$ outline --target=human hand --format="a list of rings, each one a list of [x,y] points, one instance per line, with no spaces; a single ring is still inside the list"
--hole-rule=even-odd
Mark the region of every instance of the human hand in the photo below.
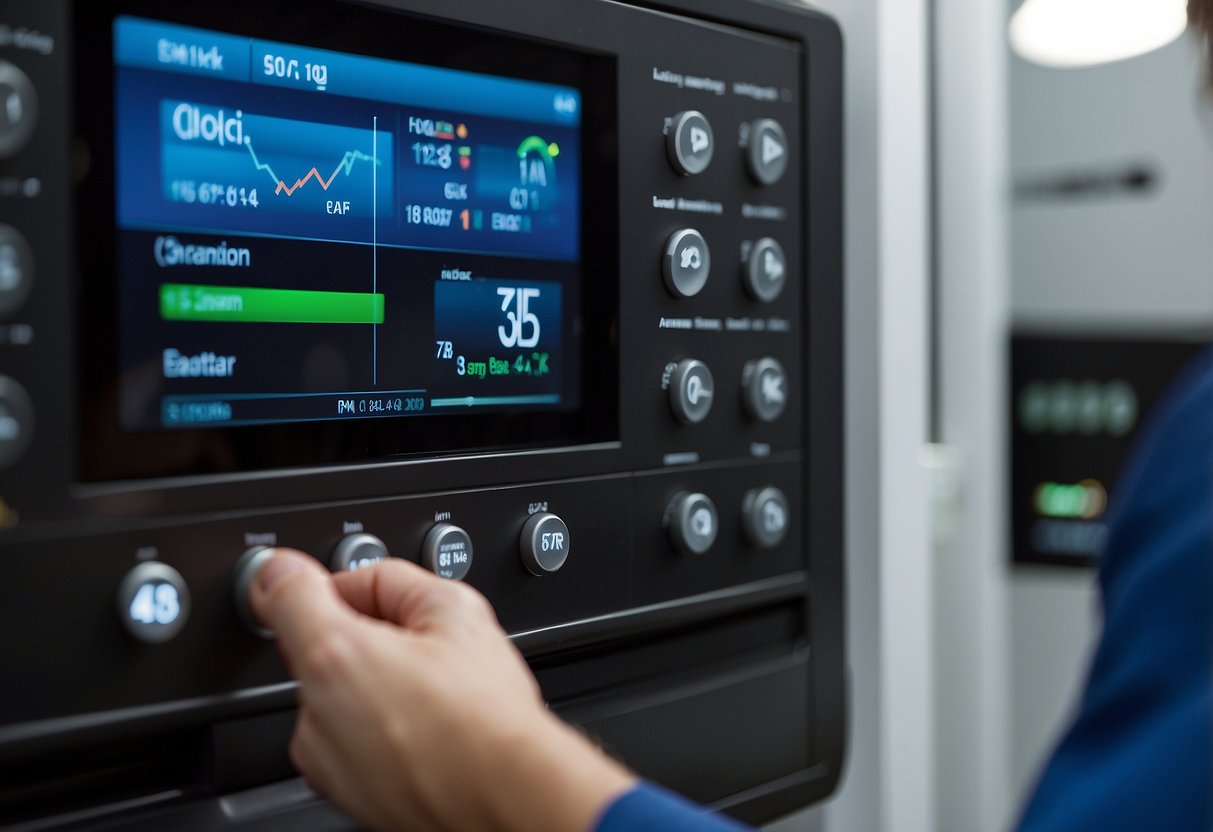
[[[356,571],[330,575],[313,557],[279,549],[260,571],[250,590],[251,606],[258,619],[277,633],[281,650],[293,676],[299,680],[299,719],[290,748],[291,760],[316,790],[356,819],[378,829],[423,830],[523,830],[530,832],[587,832],[609,802],[635,785],[635,778],[548,711],[525,661],[505,636],[486,598],[466,584],[446,581],[411,563],[396,558]]]

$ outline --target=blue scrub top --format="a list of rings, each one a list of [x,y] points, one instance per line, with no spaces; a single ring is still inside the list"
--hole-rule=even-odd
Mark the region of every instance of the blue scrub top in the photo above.
[[[1207,351],[1188,367],[1151,419],[1118,488],[1100,575],[1105,625],[1076,718],[1047,765],[1018,828],[1023,832],[1063,830],[1206,832],[1213,830],[1213,351]]]

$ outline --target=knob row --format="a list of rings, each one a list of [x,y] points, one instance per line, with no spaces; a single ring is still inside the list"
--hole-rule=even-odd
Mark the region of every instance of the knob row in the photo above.
[[[128,633],[137,640],[149,644],[165,643],[178,635],[188,619],[191,607],[190,591],[181,573],[159,561],[146,561],[133,568],[120,583],[117,600],[119,618]],[[715,503],[704,493],[681,492],[673,498],[665,514],[670,543],[677,552],[699,556],[711,550],[719,533],[719,515]],[[562,569],[571,551],[571,535],[565,522],[557,515],[544,512],[529,517],[520,536],[520,558],[528,571],[539,577]],[[789,523],[789,504],[783,491],[772,485],[748,491],[741,502],[742,529],[750,546],[760,549],[775,548],[785,539]],[[442,577],[457,580],[466,576],[472,564],[472,540],[465,530],[451,523],[438,523],[430,530],[423,545],[422,564]],[[250,632],[267,639],[275,635],[255,618],[248,601],[252,582],[273,551],[270,547],[253,547],[242,554],[234,569],[233,600],[240,623]],[[389,557],[386,545],[374,535],[360,533],[347,536],[336,546],[330,563],[334,570],[358,570]]]
[[[669,400],[672,413],[679,422],[686,425],[694,425],[703,422],[711,412],[716,396],[714,376],[707,364],[696,359],[686,359],[667,367]],[[741,400],[746,413],[753,419],[760,422],[773,422],[781,416],[786,408],[788,396],[787,374],[781,362],[768,356],[747,363],[743,369],[741,383]]]
[[[696,229],[686,228],[674,232],[667,241],[662,261],[662,270],[666,288],[676,298],[688,298],[699,294],[707,284],[711,270],[711,252],[704,235]],[[765,237],[753,243],[742,267],[742,286],[751,298],[766,303],[776,300],[782,293],[787,282],[787,259],[783,247],[773,238]]]
[[[666,512],[668,532],[671,544],[677,552],[687,555],[702,555],[709,551],[717,539],[719,528],[719,515],[714,501],[704,493],[679,492],[672,500]],[[785,540],[789,523],[789,504],[784,491],[772,485],[748,491],[743,498],[741,509],[743,532],[750,546],[760,549],[774,548]]]
[[[698,175],[707,170],[715,154],[715,136],[709,120],[701,111],[690,110],[678,113],[671,121],[667,133],[667,154],[674,171],[685,176]],[[789,149],[787,136],[781,124],[774,119],[760,119],[749,124],[742,130],[748,138],[745,156],[746,168],[758,185],[773,185],[783,177],[787,169]]]
[[[190,613],[190,594],[183,577],[177,570],[161,562],[149,561],[140,564],[130,571],[118,588],[118,616],[130,635],[142,642],[152,644],[168,642],[182,629]],[[522,563],[532,574],[539,576],[556,572],[565,564],[571,547],[571,535],[563,520],[552,513],[538,513],[529,518],[522,530],[519,546]],[[459,526],[446,522],[436,524],[428,533],[422,546],[421,564],[441,577],[450,580],[463,580],[471,569],[474,545],[469,534]],[[257,620],[248,602],[251,585],[260,569],[273,554],[272,547],[258,546],[246,550],[237,561],[234,571],[233,599],[239,620],[248,631],[267,639],[275,634]],[[329,565],[334,572],[351,571],[367,567],[390,557],[390,552],[383,541],[371,534],[358,533],[345,536],[334,549]]]

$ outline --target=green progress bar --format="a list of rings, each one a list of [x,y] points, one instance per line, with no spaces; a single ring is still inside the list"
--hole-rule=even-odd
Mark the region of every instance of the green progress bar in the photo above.
[[[187,321],[261,323],[378,324],[384,323],[384,294],[379,294],[176,284],[163,284],[160,288],[160,314],[165,321]]]

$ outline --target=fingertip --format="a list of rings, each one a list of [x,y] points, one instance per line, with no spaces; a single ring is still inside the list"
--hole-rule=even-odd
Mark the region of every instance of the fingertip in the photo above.
[[[275,549],[250,582],[249,603],[256,618],[279,636],[279,641],[288,653],[294,653],[315,635],[320,619],[331,623],[340,618],[345,606],[331,584],[331,574],[315,558],[297,550]]]

